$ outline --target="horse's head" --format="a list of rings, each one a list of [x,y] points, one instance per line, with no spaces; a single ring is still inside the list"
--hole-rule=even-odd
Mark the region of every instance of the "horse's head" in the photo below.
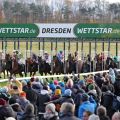
[[[74,59],[74,55],[71,53],[69,53],[68,56],[68,61],[73,61]]]
[[[8,52],[5,56],[5,61],[13,60],[12,59],[12,58],[10,54]]]
[[[59,61],[57,56],[55,54],[53,57],[53,62],[58,62]]]
[[[43,58],[42,60],[42,56],[38,56],[38,62],[43,64],[44,62],[45,64],[45,60]]]
[[[41,62],[42,60],[42,56],[38,56],[38,62]]]
[[[30,58],[26,58],[28,59],[26,60],[28,64],[32,64],[33,62],[34,61]]]

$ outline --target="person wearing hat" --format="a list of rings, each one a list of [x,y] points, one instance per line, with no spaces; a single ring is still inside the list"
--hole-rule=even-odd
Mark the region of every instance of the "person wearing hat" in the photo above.
[[[57,108],[57,112],[58,111],[60,110],[60,106],[65,102],[66,102],[70,103],[74,105],[74,101],[71,95],[72,95],[72,91],[70,89],[66,89],[63,96],[58,99],[51,101],[45,104],[51,103],[55,103],[53,104],[58,105],[59,103],[59,108]]]
[[[87,93],[83,93],[81,97],[81,102],[80,100],[81,104],[79,107],[78,114],[78,116],[81,120],[83,117],[84,110],[85,111],[90,111],[92,113],[96,112],[95,111],[95,104],[90,102],[89,99],[89,95]]]
[[[51,96],[51,100],[55,100],[60,98],[61,96],[61,89],[56,89],[52,97]]]
[[[61,87],[61,91],[63,95],[65,91],[65,83],[61,81],[60,80],[59,85]]]
[[[61,105],[63,104],[61,103],[68,102],[74,104],[74,103],[73,99],[71,95],[72,95],[72,91],[70,89],[66,89],[63,96],[56,100],[50,101],[56,104],[59,103]]]
[[[51,58],[47,51],[44,53],[44,58],[42,58],[46,61],[45,62],[50,64],[51,62]]]
[[[51,104],[46,105],[44,117],[45,120],[58,120],[59,119],[58,114],[55,109],[55,105],[53,103],[49,103]]]
[[[54,85],[53,80],[50,80],[49,85],[49,86],[53,93],[54,93],[54,92],[56,88],[55,83]]]
[[[57,55],[58,59],[59,60],[62,65],[64,61],[64,54],[62,50],[60,50]]]
[[[7,101],[2,98],[0,98],[0,120],[5,120],[5,118],[12,117],[16,118],[14,117],[16,117],[15,113],[12,108],[12,107],[7,104],[6,102]]]
[[[23,90],[19,95],[19,99],[15,100],[17,101],[17,104],[18,102],[21,107],[23,111],[24,109],[25,111],[25,107],[28,106],[26,105],[30,103],[29,100],[26,99],[26,94]]]

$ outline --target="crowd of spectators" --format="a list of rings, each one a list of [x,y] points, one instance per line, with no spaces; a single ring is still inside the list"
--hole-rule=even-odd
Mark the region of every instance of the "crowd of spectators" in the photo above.
[[[53,78],[49,80],[47,79],[41,79],[33,77],[32,76],[30,80],[24,80],[20,81],[15,79],[16,78],[10,78],[8,82],[8,85],[2,88],[0,88],[0,120],[120,120],[120,73],[115,69],[110,68],[108,73],[102,73],[104,74],[99,73],[95,75],[89,75],[81,77],[77,76],[68,77],[66,76],[62,79],[60,80],[59,78],[53,79]]]

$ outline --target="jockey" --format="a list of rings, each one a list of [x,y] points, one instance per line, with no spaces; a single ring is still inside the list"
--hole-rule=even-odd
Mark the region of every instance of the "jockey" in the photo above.
[[[13,53],[13,59],[16,59],[17,60],[19,64],[23,64],[21,60],[22,56],[22,55],[18,50],[14,50]]]
[[[51,63],[51,59],[49,54],[47,53],[49,52],[45,52],[44,54],[44,58],[43,58],[46,62],[47,63],[51,64],[49,63]]]
[[[76,62],[78,61],[79,57],[78,56],[78,52],[77,51],[73,54],[75,54],[74,59]]]
[[[32,53],[31,58],[33,61],[33,62],[38,63],[38,59],[36,54],[34,53]]]
[[[57,55],[58,58],[61,63],[65,62],[64,61],[64,54],[62,50],[61,49]]]

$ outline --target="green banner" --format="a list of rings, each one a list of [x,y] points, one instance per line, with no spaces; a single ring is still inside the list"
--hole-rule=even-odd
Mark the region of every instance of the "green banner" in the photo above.
[[[81,38],[120,38],[120,24],[79,24],[75,25],[74,29],[74,33],[76,37]]]
[[[89,39],[98,38],[108,38],[112,39],[116,38],[120,38],[120,24],[86,24],[68,23],[37,23],[33,24],[0,24],[0,38],[28,38],[32,37],[45,38],[91,38]]]
[[[23,37],[37,37],[39,33],[39,27],[38,29],[37,25],[33,24],[0,24],[0,37],[12,38]]]

